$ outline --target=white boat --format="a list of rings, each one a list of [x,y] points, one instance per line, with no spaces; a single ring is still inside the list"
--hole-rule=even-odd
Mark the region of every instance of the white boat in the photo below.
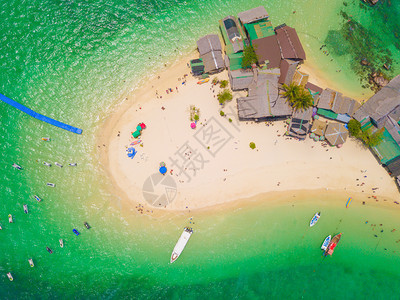
[[[33,259],[32,258],[28,260],[31,267],[34,267]]]
[[[50,167],[51,167],[51,163],[43,162],[43,165]]]
[[[11,214],[8,215],[9,223],[13,223],[13,218]]]
[[[28,214],[26,213],[28,213],[28,209],[27,204],[25,204],[23,205],[24,213]]]
[[[43,201],[42,200],[39,196],[35,195],[34,194],[34,198],[39,202]]]
[[[193,231],[191,228],[185,227],[184,230],[175,246],[173,251],[171,255],[170,263],[172,263],[179,257],[186,245]]]
[[[17,169],[20,170],[22,170],[22,167],[17,164],[14,163],[12,166]]]
[[[63,239],[59,239],[60,247],[63,248],[64,246],[64,244]]]
[[[316,224],[320,217],[320,212],[317,212],[313,217],[310,222],[310,227],[314,226]]]
[[[10,281],[13,281],[13,277],[11,273],[9,273],[11,272],[7,273],[7,277],[8,277]]]
[[[61,168],[63,167],[63,165],[57,162],[55,162],[55,165]]]
[[[328,246],[331,240],[331,235],[330,235],[326,237],[321,246],[322,251],[323,250],[327,250],[326,249]]]
[[[51,187],[55,187],[55,184],[53,183],[47,183],[47,186]]]
[[[73,167],[77,166],[77,163],[70,163],[69,166]]]

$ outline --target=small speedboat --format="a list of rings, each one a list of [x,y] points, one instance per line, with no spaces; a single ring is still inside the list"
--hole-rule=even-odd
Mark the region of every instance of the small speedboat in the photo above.
[[[74,167],[78,166],[77,165],[77,163],[70,163],[69,166]]]
[[[25,204],[23,205],[24,213],[28,214],[26,213],[28,213],[28,209],[27,204]]]
[[[57,162],[55,162],[55,165],[61,168],[63,167],[63,165]]]
[[[55,184],[53,183],[46,183],[47,186],[51,187],[55,187]]]
[[[320,217],[320,212],[317,212],[313,217],[310,222],[310,227],[314,226],[318,221]]]
[[[45,141],[50,141],[50,137],[42,137],[42,140]]]
[[[75,235],[79,236],[78,235],[80,234],[77,229],[73,229],[73,233],[75,233]]]
[[[34,194],[34,198],[39,202],[43,201],[42,200],[39,196],[35,195]]]
[[[17,169],[20,170],[22,170],[22,167],[17,164],[14,163],[12,166]]]
[[[8,277],[10,281],[13,281],[13,277],[11,273],[9,273],[11,272],[7,273],[7,277]]]
[[[34,263],[32,258],[28,260],[31,267],[34,267]]]
[[[331,235],[330,235],[326,237],[321,246],[321,249],[325,251],[329,244],[331,240]]]
[[[11,214],[8,215],[9,223],[13,223],[13,218]]]
[[[64,246],[64,244],[63,239],[59,239],[60,247],[63,248]]]
[[[91,227],[87,222],[84,222],[84,226],[88,229],[92,228]]]
[[[53,252],[50,248],[46,246],[46,249],[51,255]]]
[[[43,165],[50,167],[51,167],[51,163],[43,162]]]

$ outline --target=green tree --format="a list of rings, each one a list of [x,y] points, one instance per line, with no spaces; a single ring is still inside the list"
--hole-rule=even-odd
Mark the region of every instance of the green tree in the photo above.
[[[348,124],[348,129],[351,136],[358,137],[360,135],[361,129],[361,123],[354,119],[351,119]]]
[[[231,92],[229,91],[231,90],[225,89],[217,95],[218,100],[220,104],[224,104],[227,101],[231,101],[233,97]]]
[[[288,103],[296,110],[303,110],[307,109],[313,105],[313,98],[311,94],[302,87],[297,85],[293,83],[292,82],[289,86],[285,84],[282,86],[284,90],[285,91],[281,94],[286,98]]]
[[[199,117],[196,113],[194,116],[194,120],[197,121],[199,120]]]
[[[219,82],[219,81],[218,77],[214,77],[212,81],[212,84],[215,85]]]
[[[241,65],[243,69],[250,68],[252,64],[254,64],[258,62],[258,58],[256,53],[254,47],[250,45],[251,46],[245,46],[244,48],[242,61]]]
[[[226,88],[228,85],[228,81],[226,80],[222,80],[220,83],[220,88]]]
[[[379,145],[383,138],[383,131],[381,130],[377,131],[373,133],[371,129],[370,129],[366,131],[362,131],[362,133],[360,136],[360,137],[363,141],[365,145],[369,147],[373,147]]]
[[[255,149],[256,147],[256,146],[254,142],[250,142],[249,146],[251,149]]]

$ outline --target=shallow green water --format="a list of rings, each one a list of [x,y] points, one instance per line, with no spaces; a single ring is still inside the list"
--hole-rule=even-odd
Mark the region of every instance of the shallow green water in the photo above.
[[[1,3],[0,42],[0,92],[38,112],[84,129],[84,134],[80,136],[51,127],[0,103],[0,169],[0,223],[4,229],[0,233],[0,296],[9,298],[39,296],[68,298],[75,297],[200,298],[208,297],[223,298],[239,297],[248,298],[295,298],[325,295],[326,290],[336,286],[347,287],[336,290],[338,296],[347,298],[359,296],[395,298],[395,283],[399,276],[398,246],[387,231],[396,226],[395,211],[353,205],[351,213],[328,203],[319,208],[309,202],[281,207],[264,207],[196,217],[195,233],[182,257],[172,266],[168,264],[170,253],[189,216],[151,221],[121,207],[118,198],[109,192],[110,184],[100,168],[93,135],[109,109],[115,106],[131,88],[139,85],[141,79],[161,69],[163,65],[194,48],[196,39],[204,34],[217,31],[217,19],[261,4],[265,5],[275,26],[284,23],[296,27],[310,60],[321,67],[321,72],[349,90],[363,92],[354,62],[360,54],[348,47],[341,10],[372,32],[373,42],[391,50],[392,74],[398,72],[399,53],[395,33],[398,23],[398,3],[384,4],[375,9],[360,9],[358,1],[348,2],[347,7],[340,1],[270,1],[137,1],[105,0],[78,2],[30,1]],[[340,230],[345,231],[343,241],[332,259],[322,259],[318,247],[327,232],[333,234]],[[386,225],[379,246],[364,218]],[[323,210],[324,216],[313,231],[307,229],[307,222],[317,209]],[[42,166],[43,161],[64,163],[64,168]],[[14,162],[24,166],[23,172],[10,168]],[[14,274],[15,282],[9,282],[5,274],[10,271]],[[27,261],[31,256],[37,265],[32,270]],[[58,238],[65,238],[65,249],[58,246]],[[52,142],[46,143],[41,141],[41,136],[51,136]],[[94,227],[89,231],[82,226],[86,220]],[[22,204],[28,204],[30,214],[24,215]],[[327,44],[328,56],[319,49],[322,44]],[[6,221],[10,212],[15,217],[12,225]],[[56,189],[47,188],[46,182],[56,182]],[[34,193],[44,200],[38,204],[32,197]],[[78,162],[78,168],[66,167],[69,162]],[[79,238],[73,235],[72,228],[81,230]],[[47,245],[55,252],[50,255],[45,250]],[[337,31],[332,41],[330,31]],[[348,48],[345,54],[336,49]]]

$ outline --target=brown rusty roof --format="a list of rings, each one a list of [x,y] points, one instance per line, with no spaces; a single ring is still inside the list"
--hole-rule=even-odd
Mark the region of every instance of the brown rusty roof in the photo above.
[[[277,40],[277,35],[266,37],[258,39],[252,41],[256,53],[258,57],[259,63],[264,63],[265,59],[269,61],[268,68],[279,68],[281,59],[280,49]]]
[[[287,26],[283,26],[283,27],[276,29],[277,40],[280,47],[282,58],[287,59],[306,60],[306,55],[299,38],[295,29],[291,27]]]

